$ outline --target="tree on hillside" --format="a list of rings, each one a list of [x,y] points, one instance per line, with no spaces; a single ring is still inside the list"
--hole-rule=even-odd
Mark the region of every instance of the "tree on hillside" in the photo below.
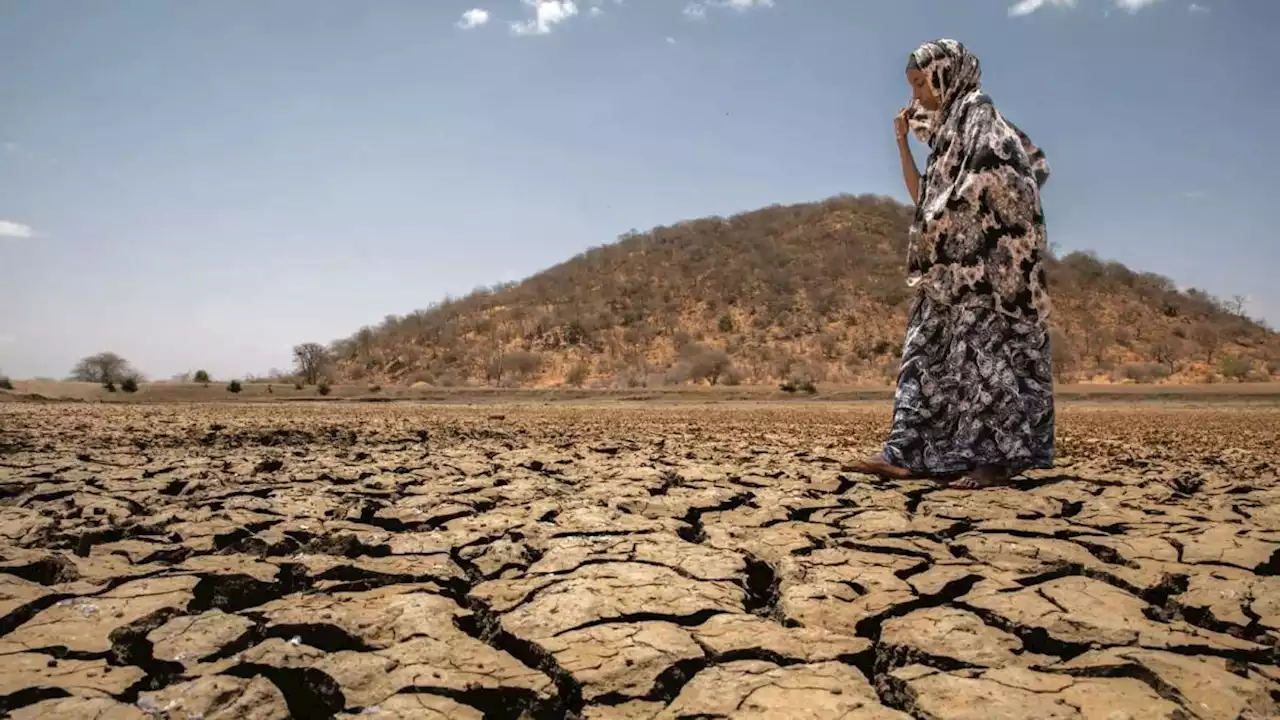
[[[1192,332],[1193,340],[1198,343],[1207,363],[1213,363],[1221,342],[1221,335],[1218,328],[1206,321],[1197,325]]]
[[[98,383],[99,384],[118,383],[129,377],[137,378],[139,374],[124,358],[112,352],[103,352],[81,359],[71,370],[70,379],[77,381]]]
[[[705,380],[711,385],[716,385],[722,377],[732,369],[732,363],[728,355],[723,350],[692,345],[683,352],[687,358],[688,368],[688,376],[695,380]]]
[[[538,371],[541,365],[541,358],[535,353],[521,350],[509,353],[503,355],[500,362],[502,372],[508,375],[513,375],[522,380],[527,379]]]
[[[329,355],[327,350],[321,345],[317,343],[304,343],[293,347],[293,353],[297,375],[307,384],[316,384],[329,363]]]

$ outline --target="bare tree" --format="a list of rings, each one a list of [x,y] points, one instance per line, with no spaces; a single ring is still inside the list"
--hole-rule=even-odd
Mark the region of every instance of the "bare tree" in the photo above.
[[[1220,346],[1221,339],[1218,329],[1209,323],[1205,322],[1198,325],[1193,329],[1192,336],[1193,340],[1199,345],[1204,354],[1206,362],[1212,363]]]
[[[317,343],[304,343],[293,347],[293,353],[297,374],[305,384],[313,385],[318,382],[328,365],[330,360],[328,351],[321,345]]]
[[[1165,337],[1153,343],[1151,351],[1153,358],[1159,363],[1167,366],[1172,370],[1176,370],[1179,359],[1182,353],[1181,343],[1174,337]]]
[[[83,358],[72,368],[70,376],[72,380],[103,384],[120,382],[129,377],[137,378],[139,374],[124,358],[112,352],[103,352]]]
[[[693,356],[689,363],[689,375],[696,379],[704,379],[711,385],[716,385],[719,381],[732,367],[732,362],[724,351],[717,349],[705,349]]]

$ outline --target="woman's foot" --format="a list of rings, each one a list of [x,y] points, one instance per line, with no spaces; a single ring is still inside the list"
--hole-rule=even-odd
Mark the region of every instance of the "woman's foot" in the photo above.
[[[891,464],[881,454],[872,457],[854,462],[842,469],[849,471],[872,475],[886,479],[904,480],[913,478],[913,474],[910,470]]]
[[[1002,486],[1010,484],[1013,475],[1006,469],[998,466],[983,465],[951,485],[956,489],[973,490]]]

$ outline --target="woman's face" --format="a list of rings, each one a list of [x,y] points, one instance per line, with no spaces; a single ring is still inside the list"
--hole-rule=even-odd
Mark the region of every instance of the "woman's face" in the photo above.
[[[906,73],[908,83],[911,87],[913,100],[918,102],[920,106],[928,110],[934,111],[939,109],[938,101],[931,89],[928,79],[925,73],[917,69],[908,69]]]

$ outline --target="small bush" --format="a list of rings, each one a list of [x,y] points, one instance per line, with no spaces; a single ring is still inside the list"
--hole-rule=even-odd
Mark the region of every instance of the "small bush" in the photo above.
[[[193,382],[207,385],[211,380],[210,374],[205,370],[202,369],[195,372],[193,376]]]
[[[372,393],[376,393],[381,392],[382,388],[380,384],[372,384],[367,387],[368,392]]]
[[[226,389],[229,392],[236,394],[240,393],[242,390],[242,385],[240,381],[232,379],[228,384]]]
[[[109,380],[103,383],[103,387],[108,393],[113,393],[117,391],[117,387],[113,381]]]
[[[120,389],[124,392],[129,393],[133,393],[137,392],[139,386],[138,381],[135,377],[130,376],[125,378],[120,385]]]
[[[719,332],[726,333],[733,332],[735,326],[732,317],[726,313],[719,318],[718,325]]]
[[[304,386],[301,382],[295,382],[293,386],[295,390],[302,390]]]
[[[9,390],[14,390],[14,387],[10,378],[9,377],[0,375],[0,389]]]
[[[1221,358],[1219,365],[1219,371],[1224,378],[1237,380],[1245,378],[1250,373],[1252,362],[1247,358],[1232,355],[1228,355]]]
[[[566,384],[575,387],[581,387],[586,381],[588,374],[588,368],[585,363],[579,362],[570,369],[566,377]]]
[[[1269,375],[1280,375],[1280,360],[1271,360],[1266,363],[1266,370]]]
[[[326,396],[330,394],[331,390],[330,386],[327,382],[323,382],[323,381],[317,384],[317,390],[318,394],[322,396]]]
[[[810,379],[793,378],[785,381],[779,385],[779,389],[784,392],[791,394],[798,392],[810,395],[817,394],[817,389],[816,384]]]
[[[1165,365],[1158,363],[1132,363],[1124,366],[1121,371],[1123,377],[1141,384],[1149,384],[1167,378],[1171,375],[1171,370]]]

